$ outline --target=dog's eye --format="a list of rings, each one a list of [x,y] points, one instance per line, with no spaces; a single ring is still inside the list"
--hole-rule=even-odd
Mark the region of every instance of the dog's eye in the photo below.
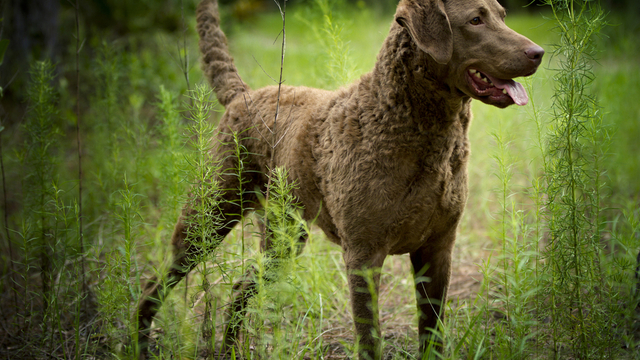
[[[472,25],[478,25],[482,24],[482,19],[481,21],[480,17],[476,17],[474,18],[470,21],[471,26]]]

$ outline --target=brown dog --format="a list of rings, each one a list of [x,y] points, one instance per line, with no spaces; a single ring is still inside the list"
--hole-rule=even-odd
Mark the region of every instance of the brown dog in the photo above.
[[[410,253],[416,281],[421,354],[426,351],[431,331],[441,316],[451,273],[451,255],[457,228],[467,197],[468,128],[471,120],[470,104],[472,98],[503,108],[512,104],[527,104],[527,95],[522,86],[511,79],[534,74],[545,51],[504,24],[505,11],[496,0],[401,0],[388,36],[383,45],[374,68],[349,87],[333,92],[302,87],[282,87],[280,107],[291,121],[275,155],[275,165],[288,168],[290,180],[300,184],[294,195],[304,206],[304,217],[313,218],[329,239],[343,248],[349,283],[352,309],[361,359],[380,358],[379,326],[371,293],[361,291],[368,285],[358,271],[368,267],[380,268],[388,255]],[[246,176],[252,181],[243,188],[265,188],[272,148],[260,135],[268,132],[263,121],[271,128],[276,108],[278,87],[251,90],[242,82],[228,52],[226,38],[220,29],[216,0],[205,0],[198,6],[197,19],[204,70],[226,112],[219,123],[221,128],[241,132],[249,129],[244,144],[250,155]],[[174,263],[167,277],[170,288],[195,266],[189,259],[197,250],[187,237],[189,230],[184,218],[195,211],[186,207],[173,235]],[[140,335],[144,337],[158,308],[159,281],[150,281],[138,309]],[[240,291],[231,309],[232,317],[225,334],[225,345],[232,345],[241,323],[236,319],[253,293],[255,284],[249,279],[237,286]],[[219,199],[228,224],[233,224],[239,218],[238,193],[229,190]],[[239,188],[237,176],[223,175],[220,180],[225,190]],[[225,157],[223,168],[236,168],[235,158]],[[218,134],[221,144],[233,144],[228,134]],[[255,195],[245,195],[244,200],[257,206]],[[223,237],[232,229],[230,225],[217,234]],[[221,155],[228,150],[222,145],[216,151]]]

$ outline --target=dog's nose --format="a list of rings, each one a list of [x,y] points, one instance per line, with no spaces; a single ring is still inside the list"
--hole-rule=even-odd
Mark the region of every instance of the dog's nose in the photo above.
[[[525,50],[525,53],[527,57],[538,65],[540,63],[543,56],[545,52],[543,48],[537,45],[535,45]]]

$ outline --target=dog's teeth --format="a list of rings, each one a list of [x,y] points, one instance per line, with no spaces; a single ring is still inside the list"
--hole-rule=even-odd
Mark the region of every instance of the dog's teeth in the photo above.
[[[505,89],[504,88],[502,92],[504,92],[502,93],[506,95],[507,94],[508,94],[507,90]]]
[[[477,70],[473,69],[471,69],[468,71],[472,74],[478,73],[477,72]]]
[[[482,79],[482,75],[478,72],[476,72],[475,75],[477,78]]]

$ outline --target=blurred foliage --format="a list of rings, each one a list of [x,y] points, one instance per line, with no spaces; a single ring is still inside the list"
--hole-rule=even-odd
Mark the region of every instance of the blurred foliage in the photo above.
[[[81,2],[81,12],[88,28],[112,31],[119,35],[134,32],[144,32],[152,28],[156,29],[160,28],[169,31],[175,31],[180,28],[181,18],[181,7],[187,15],[194,13],[196,2],[179,0],[143,0],[133,1],[111,0],[86,0]],[[72,11],[73,7],[62,1],[63,9]]]

